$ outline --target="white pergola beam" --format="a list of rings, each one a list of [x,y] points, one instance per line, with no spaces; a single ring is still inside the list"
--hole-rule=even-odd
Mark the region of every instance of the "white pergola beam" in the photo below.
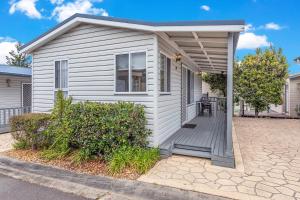
[[[166,33],[162,32],[157,32],[156,34],[158,35],[167,42],[181,54],[184,56],[192,63],[196,66],[198,66],[190,56],[186,54],[186,52],[179,47],[176,43],[176,42],[170,40],[170,38]]]
[[[213,69],[214,67],[212,63],[210,58],[209,57],[207,52],[206,52],[202,43],[199,39],[198,34],[196,32],[192,32],[192,33],[194,37],[197,41],[197,42],[203,51],[203,52],[205,55],[207,59],[210,64],[210,65]]]
[[[227,53],[227,49],[225,48],[217,48],[209,47],[205,47],[204,50],[205,50],[208,52],[210,51],[217,52]],[[195,47],[181,46],[182,49],[186,51],[196,51],[203,52],[203,48],[202,50],[200,47]]]
[[[212,54],[208,54],[209,57],[212,58],[225,58],[226,60],[227,56],[228,55],[220,55]],[[192,57],[205,57],[206,55],[202,54],[190,53],[186,53]]]
[[[201,39],[197,38],[187,37],[170,37],[170,40],[177,42],[198,42],[198,41],[202,42],[213,43],[217,43],[226,44],[227,42],[227,38],[207,38],[201,37]],[[198,38],[198,35],[197,36]]]

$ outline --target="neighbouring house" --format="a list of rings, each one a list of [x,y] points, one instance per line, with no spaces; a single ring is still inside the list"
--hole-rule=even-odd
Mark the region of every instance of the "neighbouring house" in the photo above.
[[[295,75],[290,75],[287,80],[286,83],[284,90],[284,97],[283,102],[284,100],[283,107],[283,112],[290,116],[291,117],[296,117],[296,118],[300,117],[300,74],[293,74]]]
[[[4,65],[0,65],[0,133],[8,131],[8,121],[10,117],[14,115],[19,114],[26,112],[30,112],[31,102],[31,68]]]
[[[75,14],[44,34],[23,46],[21,51],[31,54],[33,59],[32,68],[33,99],[32,106],[33,112],[48,112],[53,108],[56,91],[62,90],[66,96],[71,96],[75,102],[84,101],[111,102],[128,101],[144,105],[147,119],[148,127],[153,133],[149,139],[152,146],[159,146],[162,156],[177,154],[211,158],[214,164],[223,166],[234,167],[234,159],[232,145],[232,76],[234,55],[240,32],[244,30],[244,21],[240,20],[230,21],[191,21],[169,22],[145,22],[81,14]],[[199,110],[197,107],[202,96],[201,75],[203,71],[207,72],[227,74],[227,112],[215,97],[210,104],[214,106],[214,115],[210,117],[206,115],[198,117]]]

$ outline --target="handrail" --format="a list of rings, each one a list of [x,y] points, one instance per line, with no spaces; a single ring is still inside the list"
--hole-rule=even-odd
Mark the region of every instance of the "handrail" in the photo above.
[[[25,107],[21,107],[9,108],[0,108],[0,128],[4,128],[9,126],[9,121],[11,117],[28,113],[32,112],[31,111],[31,107],[29,106]]]

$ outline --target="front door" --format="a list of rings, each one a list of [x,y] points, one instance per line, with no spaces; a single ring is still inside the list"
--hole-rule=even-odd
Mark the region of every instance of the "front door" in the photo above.
[[[32,92],[31,83],[23,83],[22,86],[22,107],[31,107],[32,101]]]
[[[181,109],[181,120],[182,126],[187,120],[187,69],[183,66],[182,65],[181,78]]]

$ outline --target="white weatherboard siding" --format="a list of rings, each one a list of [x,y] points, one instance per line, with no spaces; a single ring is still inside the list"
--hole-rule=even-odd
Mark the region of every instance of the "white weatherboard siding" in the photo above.
[[[22,105],[21,101],[22,97],[21,98],[22,92],[22,83],[30,83],[31,81],[31,77],[18,77],[12,76],[0,75],[0,109],[3,108],[10,108],[21,107]],[[7,79],[11,80],[10,81],[10,87],[7,87]]]
[[[155,36],[150,33],[125,29],[93,25],[83,24],[74,28],[38,49],[33,52],[34,58],[33,77],[33,112],[47,112],[53,107],[54,101],[54,60],[61,59],[67,59],[69,66],[69,95],[72,96],[75,102],[88,100],[93,101],[106,102],[129,101],[144,105],[146,108],[146,115],[148,122],[148,127],[153,130],[154,90],[154,46]],[[127,53],[130,51],[147,51],[147,88],[148,92],[145,94],[115,94],[114,90],[115,54]]]
[[[170,94],[161,94],[158,96],[157,103],[158,108],[157,117],[157,130],[154,139],[156,143],[160,144],[174,133],[181,128],[181,63],[179,62],[176,63],[173,58],[175,53],[179,53],[163,40],[160,38],[158,38],[158,49],[159,47],[158,56],[158,88],[160,88],[159,65],[160,67],[160,53],[164,53],[167,56],[171,57],[172,62],[171,67],[171,90]],[[202,93],[201,90],[201,78],[195,74],[194,82],[195,81],[194,89],[195,89],[194,99],[195,101],[199,99]],[[196,113],[195,104],[194,104],[189,107],[188,111],[188,118],[191,119],[195,117]],[[185,59],[183,57],[183,63],[185,63]]]
[[[290,78],[289,81],[289,98],[288,96],[289,102],[289,112],[291,117],[298,117],[298,116],[295,110],[297,105],[299,105],[300,103],[300,89],[298,84],[300,84],[300,77],[296,77],[298,78]]]

